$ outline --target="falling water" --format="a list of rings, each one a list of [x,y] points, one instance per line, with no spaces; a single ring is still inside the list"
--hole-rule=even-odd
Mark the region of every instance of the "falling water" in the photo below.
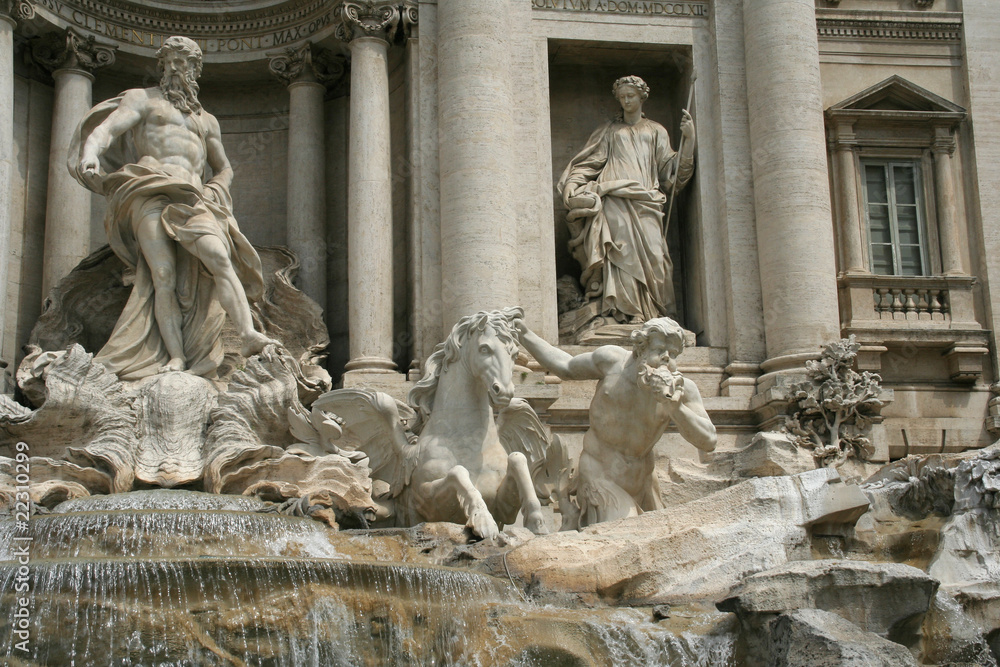
[[[262,512],[267,505],[256,500],[194,493],[156,491],[70,501],[30,521],[32,650],[24,665],[156,665],[167,667],[214,665],[280,666],[485,665],[732,665],[733,631],[715,615],[679,614],[668,622],[654,623],[648,609],[587,609],[545,606],[525,602],[510,581],[463,569],[404,563],[398,536],[378,530],[369,536],[336,532],[315,521]],[[4,610],[13,610],[14,549],[12,521],[0,521],[0,602]],[[12,611],[0,614],[0,639],[11,652]]]

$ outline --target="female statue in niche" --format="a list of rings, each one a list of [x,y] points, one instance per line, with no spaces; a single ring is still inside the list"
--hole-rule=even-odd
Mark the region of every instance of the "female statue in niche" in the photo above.
[[[638,76],[625,76],[614,82],[613,95],[622,106],[622,114],[615,120],[599,127],[565,169],[557,185],[568,211],[567,218],[571,236],[569,249],[582,268],[581,282],[588,300],[600,299],[599,313],[623,323],[636,323],[674,313],[674,303],[671,261],[665,237],[664,219],[667,196],[675,186],[678,191],[692,178],[696,129],[688,110],[683,110],[681,125],[682,139],[681,153],[672,150],[667,129],[644,116],[642,106],[649,94],[649,86]]]

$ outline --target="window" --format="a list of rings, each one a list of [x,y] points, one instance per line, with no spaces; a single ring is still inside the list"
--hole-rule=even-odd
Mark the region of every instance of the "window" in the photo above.
[[[875,274],[917,276],[928,274],[928,269],[920,164],[915,161],[866,160],[861,161],[870,255],[871,271]]]

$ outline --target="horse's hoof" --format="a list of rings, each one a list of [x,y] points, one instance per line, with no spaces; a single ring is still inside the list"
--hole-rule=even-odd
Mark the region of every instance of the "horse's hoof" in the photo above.
[[[489,512],[484,510],[475,510],[469,518],[468,526],[472,528],[473,532],[484,540],[496,540],[499,536],[500,532],[497,523]]]
[[[525,516],[524,522],[524,526],[529,530],[536,535],[546,535],[550,532],[545,525],[544,515],[539,511],[537,512],[532,512]]]

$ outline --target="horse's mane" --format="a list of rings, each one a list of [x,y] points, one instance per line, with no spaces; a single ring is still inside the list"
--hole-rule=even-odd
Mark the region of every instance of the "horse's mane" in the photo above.
[[[461,318],[455,325],[445,341],[437,345],[434,351],[425,362],[422,377],[410,391],[408,397],[408,402],[418,414],[418,423],[412,430],[417,433],[432,411],[438,383],[441,375],[448,365],[459,359],[461,348],[471,333],[485,330],[487,326],[492,326],[498,338],[509,346],[516,346],[518,342],[517,330],[513,327],[513,321],[524,317],[523,309],[519,307],[511,307],[496,311],[483,311]]]

